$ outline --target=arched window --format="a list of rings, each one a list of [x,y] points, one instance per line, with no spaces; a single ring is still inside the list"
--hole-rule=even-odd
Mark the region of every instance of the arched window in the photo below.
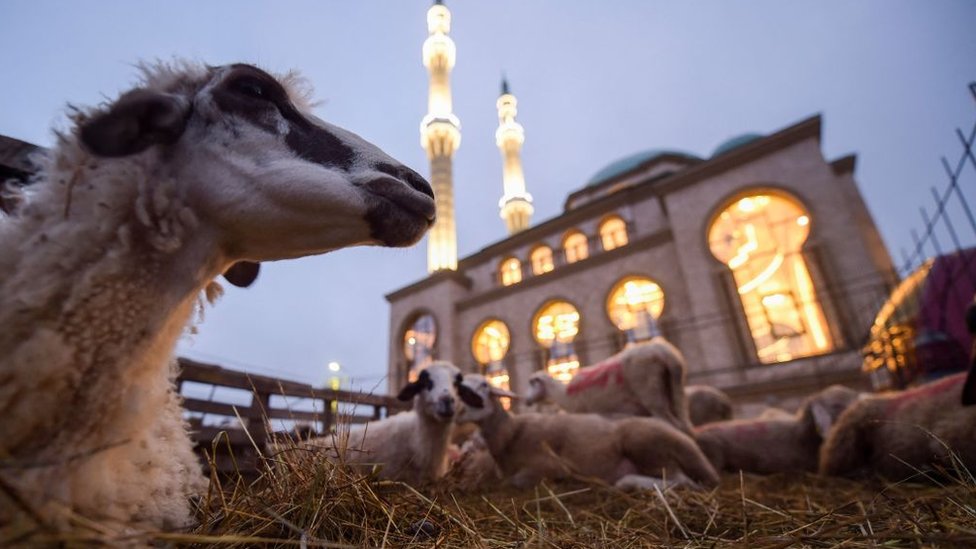
[[[405,332],[403,338],[403,348],[407,363],[407,378],[409,382],[415,381],[419,375],[419,371],[431,363],[433,359],[433,352],[436,339],[436,324],[433,316],[429,314],[422,314],[415,320]]]
[[[628,244],[628,239],[626,223],[619,216],[612,216],[603,221],[599,228],[599,233],[604,251],[608,251]]]
[[[645,277],[631,276],[619,280],[611,290],[607,302],[607,313],[612,322],[626,335],[627,345],[649,339],[660,334],[657,325],[657,320],[663,311],[664,303],[664,294],[660,286],[655,282]]]
[[[580,314],[573,305],[565,301],[551,301],[538,311],[533,320],[534,335],[537,342],[548,351],[546,367],[549,374],[563,381],[569,381],[573,376],[579,367],[579,359],[574,348],[573,342],[579,331]]]
[[[500,266],[500,278],[503,286],[508,286],[520,282],[522,278],[521,262],[516,258],[513,257],[503,260]]]
[[[553,256],[552,249],[545,245],[541,245],[532,250],[530,257],[532,268],[533,275],[539,275],[550,272],[554,269]]]
[[[587,238],[582,232],[576,231],[572,231],[564,237],[563,246],[567,263],[573,263],[588,258],[588,243]]]
[[[510,380],[508,372],[504,365],[503,360],[509,349],[510,343],[510,332],[505,323],[495,318],[484,322],[476,330],[472,339],[472,352],[476,360],[480,365],[483,373],[492,385],[506,390],[510,390]],[[506,409],[509,405],[506,399]]]
[[[774,363],[830,351],[833,345],[822,307],[816,295],[808,267],[800,249],[809,235],[811,219],[808,213],[797,200],[778,194],[755,193],[738,199],[723,209],[713,221],[708,232],[708,244],[715,257],[727,265],[732,272],[752,336],[761,362]]]

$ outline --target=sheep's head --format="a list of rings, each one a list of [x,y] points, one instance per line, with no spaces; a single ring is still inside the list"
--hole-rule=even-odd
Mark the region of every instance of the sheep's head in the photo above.
[[[859,392],[841,385],[832,385],[809,398],[801,407],[800,414],[801,420],[811,424],[815,430],[822,438],[826,437],[834,423],[847,408],[861,397]]]
[[[459,369],[454,365],[444,361],[439,361],[432,364],[420,372],[416,380],[405,385],[396,397],[402,401],[414,400],[414,409],[427,416],[445,422],[453,420],[457,411],[458,401],[458,389],[462,376]]]
[[[462,423],[470,422],[477,423],[489,417],[497,410],[505,410],[497,398],[502,397],[517,398],[516,393],[492,386],[482,374],[466,374],[458,387],[458,394],[465,405],[458,417],[457,422]]]
[[[177,191],[203,223],[202,229],[212,229],[228,265],[240,260],[265,261],[312,255],[354,245],[408,246],[418,241],[434,221],[435,209],[431,186],[422,177],[353,133],[327,123],[313,116],[301,95],[292,90],[291,79],[278,79],[254,66],[239,64],[217,67],[189,67],[177,79],[171,66],[156,67],[163,77],[147,69],[146,86],[129,92],[107,107],[82,120],[77,134],[87,151],[106,160],[146,155],[159,177],[176,181]]]
[[[549,399],[546,383],[542,376],[548,377],[545,372],[534,372],[529,379],[529,388],[525,398],[525,403],[530,405],[545,401]]]

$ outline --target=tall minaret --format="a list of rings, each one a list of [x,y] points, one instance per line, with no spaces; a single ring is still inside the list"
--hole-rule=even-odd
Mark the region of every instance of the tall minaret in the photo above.
[[[515,119],[517,112],[517,99],[510,93],[507,81],[503,76],[501,94],[497,101],[499,120],[499,126],[496,132],[496,141],[503,158],[503,178],[504,192],[499,202],[500,214],[510,234],[514,234],[527,228],[533,211],[532,198],[526,191],[520,156],[521,147],[524,141],[524,129]]]
[[[427,13],[427,21],[429,36],[423,44],[423,61],[430,74],[429,109],[421,124],[421,145],[426,151],[431,164],[431,181],[435,197],[437,219],[428,234],[428,272],[457,269],[457,244],[454,208],[452,174],[452,158],[460,143],[460,122],[452,112],[452,103],[449,76],[455,63],[456,49],[453,40],[449,37],[451,14],[441,1],[437,0]]]

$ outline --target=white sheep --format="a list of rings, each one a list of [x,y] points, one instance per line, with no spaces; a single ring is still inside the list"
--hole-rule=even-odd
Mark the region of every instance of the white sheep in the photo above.
[[[950,450],[970,472],[976,473],[976,407],[964,407],[960,403],[966,374],[960,373],[913,389],[869,396],[856,403],[841,415],[824,444],[820,456],[820,472],[827,475],[849,476],[873,472],[892,479],[900,480],[938,464],[953,470],[956,464],[950,457]]]
[[[714,387],[706,385],[691,385],[684,388],[689,412],[689,417],[692,424],[695,427],[710,423],[732,419],[732,401],[726,393]]]
[[[404,246],[417,242],[434,220],[432,190],[422,178],[355,135],[313,117],[293,75],[278,79],[251,65],[208,66],[179,62],[144,67],[141,85],[101,108],[74,112],[73,125],[40,160],[40,170],[24,192],[26,200],[0,228],[0,476],[24,506],[0,506],[0,523],[32,517],[63,528],[70,513],[134,527],[172,527],[185,524],[189,516],[187,497],[199,488],[203,479],[187,435],[173,381],[172,350],[198,304],[199,296],[217,297],[212,280],[237,262],[287,259],[365,244]]]
[[[844,386],[834,385],[808,398],[794,416],[785,418],[735,420],[706,424],[696,430],[695,437],[701,449],[717,470],[742,471],[763,474],[782,472],[817,471],[818,454],[822,441],[839,415],[859,397],[857,392]]]
[[[457,397],[457,386],[461,380],[460,370],[449,362],[436,361],[420,371],[416,381],[408,383],[396,397],[403,401],[413,401],[413,409],[362,425],[351,426],[347,437],[342,434],[311,439],[304,446],[323,451],[328,458],[359,466],[379,466],[378,478],[400,480],[416,485],[421,485],[443,477],[448,469],[448,449],[454,425],[455,416],[460,403]]]
[[[529,390],[525,400],[527,405],[550,400],[568,412],[634,416],[651,416],[659,418],[686,433],[692,433],[684,389],[685,383],[685,362],[679,350],[659,336],[649,341],[632,346],[597,364],[579,369],[571,381],[566,385],[543,372],[536,372],[529,378]]]
[[[595,478],[620,487],[649,486],[657,483],[652,479],[666,472],[668,477],[677,480],[687,479],[707,487],[716,486],[720,478],[691,438],[662,420],[651,417],[633,417],[614,419],[595,414],[562,413],[558,414],[527,413],[512,415],[500,403],[499,396],[515,396],[509,392],[491,386],[483,375],[467,374],[457,392],[466,405],[457,419],[459,423],[469,421],[478,424],[492,456],[509,482],[519,488],[531,486],[544,479],[558,479],[576,476]]]

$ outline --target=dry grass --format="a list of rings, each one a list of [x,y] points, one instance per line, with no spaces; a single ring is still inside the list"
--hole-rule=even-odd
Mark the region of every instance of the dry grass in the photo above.
[[[277,546],[324,547],[582,547],[631,548],[654,547],[739,547],[762,548],[815,547],[976,547],[976,486],[960,480],[941,485],[908,483],[861,482],[804,475],[762,477],[728,475],[712,493],[683,490],[629,494],[592,483],[544,484],[528,492],[499,486],[478,492],[444,485],[418,490],[401,483],[377,481],[339,466],[292,458],[286,464],[276,460],[260,479],[250,483],[240,480],[213,487],[200,512],[201,525],[191,533],[154,536],[157,541],[227,547]]]
[[[215,547],[404,547],[549,548],[742,547],[764,549],[795,547],[976,547],[976,487],[970,478],[938,484],[867,482],[824,478],[811,475],[770,476],[726,475],[720,487],[710,493],[679,489],[666,492],[625,493],[599,484],[581,482],[545,484],[527,492],[496,485],[485,490],[463,489],[453,482],[418,490],[402,483],[378,481],[365,474],[316,459],[303,452],[290,452],[288,460],[268,459],[263,475],[251,482],[238,477],[213,482],[209,493],[199,502],[199,526],[188,532],[121,535],[91,524],[92,535],[46,537],[42,534],[19,540],[30,544],[61,541],[69,545],[108,544]]]

